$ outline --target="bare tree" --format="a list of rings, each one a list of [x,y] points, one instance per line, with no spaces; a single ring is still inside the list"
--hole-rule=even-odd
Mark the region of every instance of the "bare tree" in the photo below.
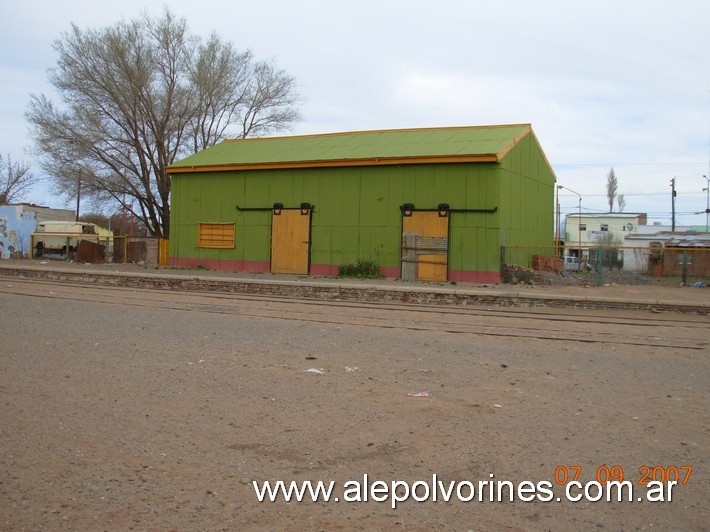
[[[79,216],[79,221],[93,223],[103,228],[109,229],[117,236],[127,235],[143,237],[147,236],[147,230],[141,221],[125,217],[125,213],[120,212],[109,215],[100,212],[93,212]]]
[[[263,135],[289,128],[300,117],[295,80],[270,62],[256,61],[250,51],[239,52],[213,34],[205,41],[189,34],[186,22],[166,10],[161,18],[124,21],[102,30],[81,30],[76,25],[53,44],[58,54],[58,65],[49,72],[49,79],[61,98],[61,108],[44,95],[32,96],[27,116],[43,169],[53,178],[57,192],[71,196],[78,194],[93,199],[95,204],[103,202],[118,204],[142,220],[152,235],[169,237],[171,180],[165,169],[175,161],[227,138]]]
[[[607,182],[606,186],[607,190],[607,197],[609,208],[609,212],[613,212],[613,208],[617,195],[618,183],[613,167],[612,167],[607,175]]]
[[[12,203],[20,200],[29,189],[37,182],[37,179],[31,172],[28,164],[13,162],[9,154],[4,158],[0,153],[0,205]]]
[[[623,238],[609,231],[608,231],[597,237],[597,242],[600,247],[598,253],[603,265],[608,265],[609,270],[610,272],[615,264],[620,270],[623,262],[623,252],[620,248],[623,244]]]
[[[621,212],[619,213],[624,212],[625,206],[626,208],[626,203],[625,199],[624,194],[619,194],[617,198],[618,211]]]

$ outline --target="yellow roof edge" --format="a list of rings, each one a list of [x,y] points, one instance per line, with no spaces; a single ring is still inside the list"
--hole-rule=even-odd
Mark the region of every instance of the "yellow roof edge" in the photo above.
[[[555,183],[557,182],[557,178],[554,170],[547,157],[545,153],[542,149],[539,141],[531,127],[530,133],[537,144],[540,148],[540,152],[549,170],[553,177]]]
[[[496,154],[499,160],[500,160],[524,137],[530,133],[537,144],[541,148],[539,141],[532,128],[532,124],[520,124],[520,126],[527,126],[525,130],[515,137],[515,139]],[[553,168],[543,150],[539,149],[543,158],[554,179],[557,183],[557,178]]]
[[[532,132],[532,128],[530,124],[521,124],[520,127],[525,126],[525,129],[518,134],[515,138],[500,151],[496,154],[499,160],[503,158],[519,141],[527,135]]]

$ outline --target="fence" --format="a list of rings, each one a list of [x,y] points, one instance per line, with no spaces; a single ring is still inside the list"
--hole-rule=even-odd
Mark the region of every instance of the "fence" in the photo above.
[[[622,284],[632,284],[657,279],[687,284],[710,281],[710,247],[677,246],[673,247],[652,246],[646,247],[608,246],[583,247],[579,258],[580,247],[564,246],[546,248],[519,246],[506,246],[501,249],[502,275],[506,279],[506,271],[527,271],[530,275],[540,271],[574,277],[592,284],[605,284],[615,282]],[[531,257],[525,265],[515,258]],[[518,275],[519,279],[526,276]]]
[[[77,235],[52,234],[52,236],[59,236],[65,240],[58,253],[45,253],[36,249],[33,236],[31,240],[31,245],[35,250],[34,257],[41,257],[57,259],[72,259],[78,262],[93,263],[138,263],[166,265],[168,261],[168,240],[159,238],[123,236],[104,237],[97,235]]]

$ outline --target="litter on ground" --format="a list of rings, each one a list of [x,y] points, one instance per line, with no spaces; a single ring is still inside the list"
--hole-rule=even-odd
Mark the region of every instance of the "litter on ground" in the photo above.
[[[428,391],[421,391],[419,392],[412,392],[408,393],[408,397],[429,397],[430,395]]]

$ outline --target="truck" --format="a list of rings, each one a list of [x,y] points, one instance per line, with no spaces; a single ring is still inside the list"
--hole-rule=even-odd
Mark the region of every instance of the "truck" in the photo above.
[[[31,235],[32,246],[36,257],[50,254],[65,255],[75,252],[80,240],[88,240],[94,242],[98,242],[99,236],[96,224],[85,222],[51,221],[46,221],[38,224],[36,230]]]
[[[582,271],[580,267],[579,261],[577,257],[573,256],[568,256],[564,257],[564,265],[564,269],[568,271]],[[587,271],[591,271],[591,265],[585,260],[582,267]]]

